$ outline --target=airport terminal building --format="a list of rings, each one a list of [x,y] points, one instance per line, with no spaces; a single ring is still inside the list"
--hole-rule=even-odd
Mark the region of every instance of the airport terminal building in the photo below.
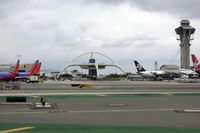
[[[16,64],[0,64],[0,72],[9,72],[13,70],[14,70]],[[20,63],[19,72],[23,72],[28,71],[30,70],[33,64],[21,64]]]

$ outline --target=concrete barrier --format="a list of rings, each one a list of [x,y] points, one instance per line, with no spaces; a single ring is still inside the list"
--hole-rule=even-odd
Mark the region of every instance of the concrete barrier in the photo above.
[[[6,100],[6,102],[26,102],[26,97],[7,97]]]

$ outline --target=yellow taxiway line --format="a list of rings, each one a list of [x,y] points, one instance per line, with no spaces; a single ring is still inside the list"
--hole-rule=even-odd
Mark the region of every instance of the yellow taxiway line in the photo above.
[[[162,94],[170,96],[173,96],[173,94],[167,93],[160,93]]]
[[[23,95],[26,96],[34,98],[41,98],[38,96],[27,95]]]
[[[95,95],[100,96],[107,96],[103,94],[97,94],[99,93],[95,94]]]
[[[24,128],[20,128],[12,129],[8,130],[0,131],[0,133],[8,133],[18,131],[31,129],[36,127],[22,127]]]

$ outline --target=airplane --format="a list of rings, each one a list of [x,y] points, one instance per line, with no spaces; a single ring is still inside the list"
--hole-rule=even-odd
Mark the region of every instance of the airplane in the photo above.
[[[198,60],[194,54],[190,55],[192,56],[193,65],[196,72],[200,74],[200,64]]]
[[[33,65],[30,71],[24,72],[18,72],[18,73],[15,78],[16,79],[23,79],[29,76],[32,76],[34,74],[38,67],[38,62],[39,62],[37,59],[36,61]]]
[[[152,77],[161,76],[165,74],[165,72],[163,71],[146,71],[135,59],[134,61],[135,65],[138,72],[140,74],[145,77]]]
[[[18,72],[19,68],[20,60],[18,60],[15,66],[15,67],[14,71],[8,72],[0,72],[0,80],[2,81],[6,81],[7,82],[11,80],[15,80],[14,79],[16,76]]]

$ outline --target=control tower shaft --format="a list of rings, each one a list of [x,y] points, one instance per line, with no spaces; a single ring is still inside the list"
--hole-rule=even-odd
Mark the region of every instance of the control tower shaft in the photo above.
[[[176,34],[180,36],[179,37],[177,40],[180,40],[181,55],[180,60],[181,58],[180,63],[180,67],[185,69],[189,69],[190,67],[190,49],[191,43],[190,45],[190,40],[192,40],[191,35],[194,34],[195,30],[196,29],[191,26],[190,25],[190,21],[188,20],[183,20],[180,22],[181,26],[179,26],[179,27],[175,29]]]

